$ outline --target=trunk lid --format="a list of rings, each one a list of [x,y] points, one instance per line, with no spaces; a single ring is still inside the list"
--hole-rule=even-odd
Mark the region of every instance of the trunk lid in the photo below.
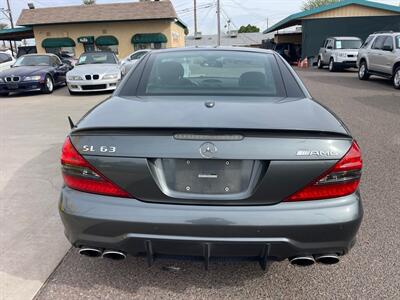
[[[305,99],[289,101],[275,98],[269,102],[254,101],[242,102],[215,100],[215,108],[207,108],[202,101],[185,101],[169,99],[145,100],[135,100],[118,98],[102,103],[81,121],[71,135],[72,143],[85,159],[104,175],[136,198],[151,202],[210,205],[262,205],[280,202],[303,187],[333,166],[350,148],[352,139],[336,118],[315,102]]]

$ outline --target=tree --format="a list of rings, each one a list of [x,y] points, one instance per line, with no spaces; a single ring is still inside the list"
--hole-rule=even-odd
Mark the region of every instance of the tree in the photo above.
[[[304,11],[320,7],[321,6],[322,6],[335,3],[342,1],[343,0],[307,0],[303,2],[302,8]]]
[[[254,25],[249,24],[246,26],[242,26],[240,27],[238,32],[241,33],[260,32],[260,28],[258,28],[258,27]]]
[[[83,4],[86,5],[90,5],[95,4],[96,1],[94,0],[83,0]]]

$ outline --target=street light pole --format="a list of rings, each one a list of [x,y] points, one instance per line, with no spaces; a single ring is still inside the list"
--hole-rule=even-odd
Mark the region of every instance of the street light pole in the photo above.
[[[218,31],[217,45],[220,46],[221,44],[221,36],[220,19],[220,0],[217,0],[217,33]]]

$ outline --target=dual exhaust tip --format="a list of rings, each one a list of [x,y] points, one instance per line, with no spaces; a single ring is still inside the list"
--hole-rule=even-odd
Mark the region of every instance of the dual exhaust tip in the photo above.
[[[325,254],[321,255],[309,256],[304,256],[294,257],[290,259],[289,260],[292,265],[303,266],[310,266],[317,262],[320,263],[324,264],[331,265],[338,263],[340,260],[337,254]]]
[[[324,255],[306,256],[302,256],[294,257],[289,260],[292,265],[303,266],[310,266],[316,263],[316,262],[324,264],[330,265],[338,263],[340,259],[337,254],[322,254]],[[113,260],[123,260],[127,257],[123,252],[112,250],[107,250],[103,251],[97,248],[84,247],[79,250],[79,254],[89,257],[95,258],[100,257]]]
[[[113,250],[107,250],[103,251],[99,249],[95,248],[91,248],[85,247],[79,250],[79,254],[89,257],[96,258],[96,257],[100,257],[113,260],[122,260],[126,258],[126,254],[122,252]]]

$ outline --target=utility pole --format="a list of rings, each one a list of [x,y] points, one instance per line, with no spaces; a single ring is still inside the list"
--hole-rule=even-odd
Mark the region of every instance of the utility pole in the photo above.
[[[9,17],[11,28],[14,28],[14,24],[13,20],[12,13],[9,0],[6,0],[8,13],[9,13]]]
[[[10,25],[13,30],[14,26],[14,25],[12,13],[9,0],[6,0],[7,7],[7,11],[9,16]],[[14,41],[14,46],[16,52],[17,50],[16,41]],[[11,49],[12,48],[12,44],[10,40]]]
[[[221,44],[221,36],[220,19],[220,0],[217,0],[217,29],[218,35],[217,42],[217,46],[220,46]]]
[[[197,26],[197,2],[198,1],[194,0],[194,36],[196,37],[198,31]]]

